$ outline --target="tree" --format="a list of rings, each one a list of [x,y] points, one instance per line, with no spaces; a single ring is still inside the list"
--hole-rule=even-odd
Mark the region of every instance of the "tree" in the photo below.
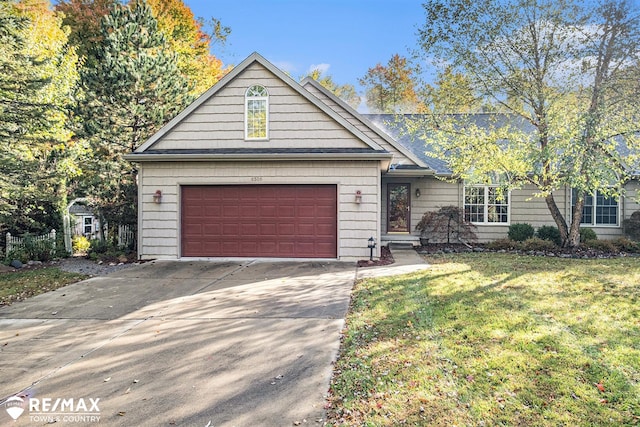
[[[366,103],[372,112],[385,113],[408,112],[414,112],[417,107],[418,101],[415,86],[415,72],[409,65],[407,59],[396,54],[391,57],[386,66],[384,66],[379,63],[374,67],[369,69],[363,78],[359,79],[360,84],[366,88]]]
[[[79,56],[85,60],[85,65],[90,67],[94,60],[90,54],[92,47],[101,44],[103,40],[103,35],[101,31],[101,24],[102,18],[108,14],[112,7],[120,3],[118,0],[59,0],[55,6],[55,11],[62,15],[63,25],[68,26],[70,30],[69,37],[69,43],[75,47]]]
[[[447,61],[450,67],[468,78],[473,89],[510,114],[510,124],[479,126],[458,116],[431,116],[426,124],[428,139],[433,143],[434,151],[431,155],[448,161],[455,177],[472,182],[488,182],[498,177],[506,190],[532,185],[536,188],[536,196],[543,197],[567,247],[579,244],[579,228],[585,196],[596,191],[602,195],[619,197],[625,193],[623,185],[629,176],[628,165],[637,165],[639,145],[637,135],[638,97],[628,96],[634,90],[622,90],[621,79],[637,61],[640,50],[640,14],[634,5],[626,1],[581,2],[572,0],[512,0],[503,2],[455,0],[429,0],[424,5],[427,20],[419,33],[422,53],[438,60]],[[566,187],[573,188],[577,194],[574,211],[568,221],[554,199],[554,191]]]
[[[477,112],[482,110],[482,103],[478,96],[474,93],[474,89],[466,75],[460,72],[454,72],[451,67],[446,67],[443,71],[439,72],[433,85],[425,84],[424,96],[425,98],[424,103],[433,113],[470,113]]]
[[[95,197],[100,214],[109,224],[136,224],[136,197],[135,170],[129,162],[123,160],[123,154],[131,152],[180,111],[191,101],[190,87],[178,67],[176,55],[168,47],[167,42],[149,8],[144,2],[136,2],[128,6],[116,5],[103,20],[101,29],[103,42],[93,48],[90,54],[98,60],[93,67],[83,69],[81,74],[82,84],[86,97],[80,104],[79,113],[83,121],[83,137],[89,141],[91,150],[88,166],[91,178],[89,193]]]
[[[360,104],[361,99],[358,95],[354,86],[350,84],[339,85],[333,81],[332,75],[323,75],[323,71],[317,68],[308,73],[305,77],[309,77],[319,82],[324,87],[351,106],[352,108],[357,109]]]
[[[193,86],[191,94],[197,97],[215,84],[228,70],[223,69],[222,62],[210,53],[212,40],[223,42],[230,32],[230,28],[222,26],[220,22],[212,17],[213,37],[203,31],[203,21],[195,18],[190,8],[181,0],[146,0],[158,22],[158,28],[164,35],[170,48],[177,53],[178,66],[184,76]]]
[[[51,12],[48,0],[24,0],[17,2],[1,0],[0,5],[0,76],[0,172],[3,178],[0,182],[0,223],[14,232],[39,232],[53,228],[60,228],[60,221],[67,194],[67,181],[79,172],[76,162],[77,150],[70,142],[71,133],[68,124],[68,118],[72,103],[72,95],[78,79],[77,66],[78,59],[74,49],[68,46],[66,33],[61,26],[61,20]]]

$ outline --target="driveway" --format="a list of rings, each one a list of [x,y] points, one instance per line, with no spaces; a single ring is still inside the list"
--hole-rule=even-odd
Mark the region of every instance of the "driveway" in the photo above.
[[[332,262],[181,262],[159,261],[144,264],[102,277],[93,278],[0,309],[0,400],[20,393],[41,405],[24,411],[14,423],[4,407],[0,409],[0,425],[46,425],[52,416],[57,425],[154,426],[266,426],[321,425],[324,417],[324,399],[337,351],[356,271],[355,264]]]

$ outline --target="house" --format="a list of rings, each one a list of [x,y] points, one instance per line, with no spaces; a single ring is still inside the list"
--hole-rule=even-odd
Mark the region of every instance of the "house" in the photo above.
[[[544,201],[531,198],[532,189],[513,191],[506,200],[497,200],[491,186],[465,187],[463,183],[449,183],[438,178],[450,174],[445,164],[426,157],[421,143],[402,137],[386,126],[384,116],[367,116],[359,114],[311,78],[298,83],[255,52],[126,158],[138,164],[139,192],[138,255],[143,259],[176,259],[230,257],[301,258],[355,260],[369,257],[368,241],[418,243],[419,237],[414,227],[425,211],[452,204],[463,206],[477,226],[479,238],[484,241],[505,237],[510,223],[527,222],[535,226],[553,224]],[[640,207],[631,200],[613,201],[596,196],[591,201],[592,215],[586,217],[600,237],[621,235],[620,222]],[[557,201],[568,213],[571,209],[571,190],[556,194]]]
[[[92,209],[82,204],[76,204],[71,205],[69,208],[69,213],[71,216],[71,232],[72,236],[84,236],[90,239],[96,239],[100,238],[100,222],[98,217]]]

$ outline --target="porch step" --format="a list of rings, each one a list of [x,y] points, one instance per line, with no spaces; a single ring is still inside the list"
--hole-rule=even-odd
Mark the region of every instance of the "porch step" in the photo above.
[[[416,246],[420,246],[420,241],[419,236],[412,235],[408,234],[404,235],[404,234],[386,234],[381,236],[381,241],[383,245],[388,245],[391,247],[400,249],[405,248],[412,248]]]

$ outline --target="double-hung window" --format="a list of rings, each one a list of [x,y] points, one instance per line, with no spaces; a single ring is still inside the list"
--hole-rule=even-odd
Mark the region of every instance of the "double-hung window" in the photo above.
[[[464,210],[465,220],[473,223],[482,224],[509,224],[509,196],[508,192],[500,191],[499,186],[485,185],[483,186],[464,186]]]
[[[596,191],[592,194],[586,194],[582,214],[581,225],[600,226],[619,226],[619,207],[618,200],[612,197],[607,197]],[[575,207],[577,193],[574,189],[572,192],[572,211]]]
[[[245,139],[250,140],[268,140],[268,104],[269,96],[266,88],[261,85],[253,85],[246,90],[245,97]]]

